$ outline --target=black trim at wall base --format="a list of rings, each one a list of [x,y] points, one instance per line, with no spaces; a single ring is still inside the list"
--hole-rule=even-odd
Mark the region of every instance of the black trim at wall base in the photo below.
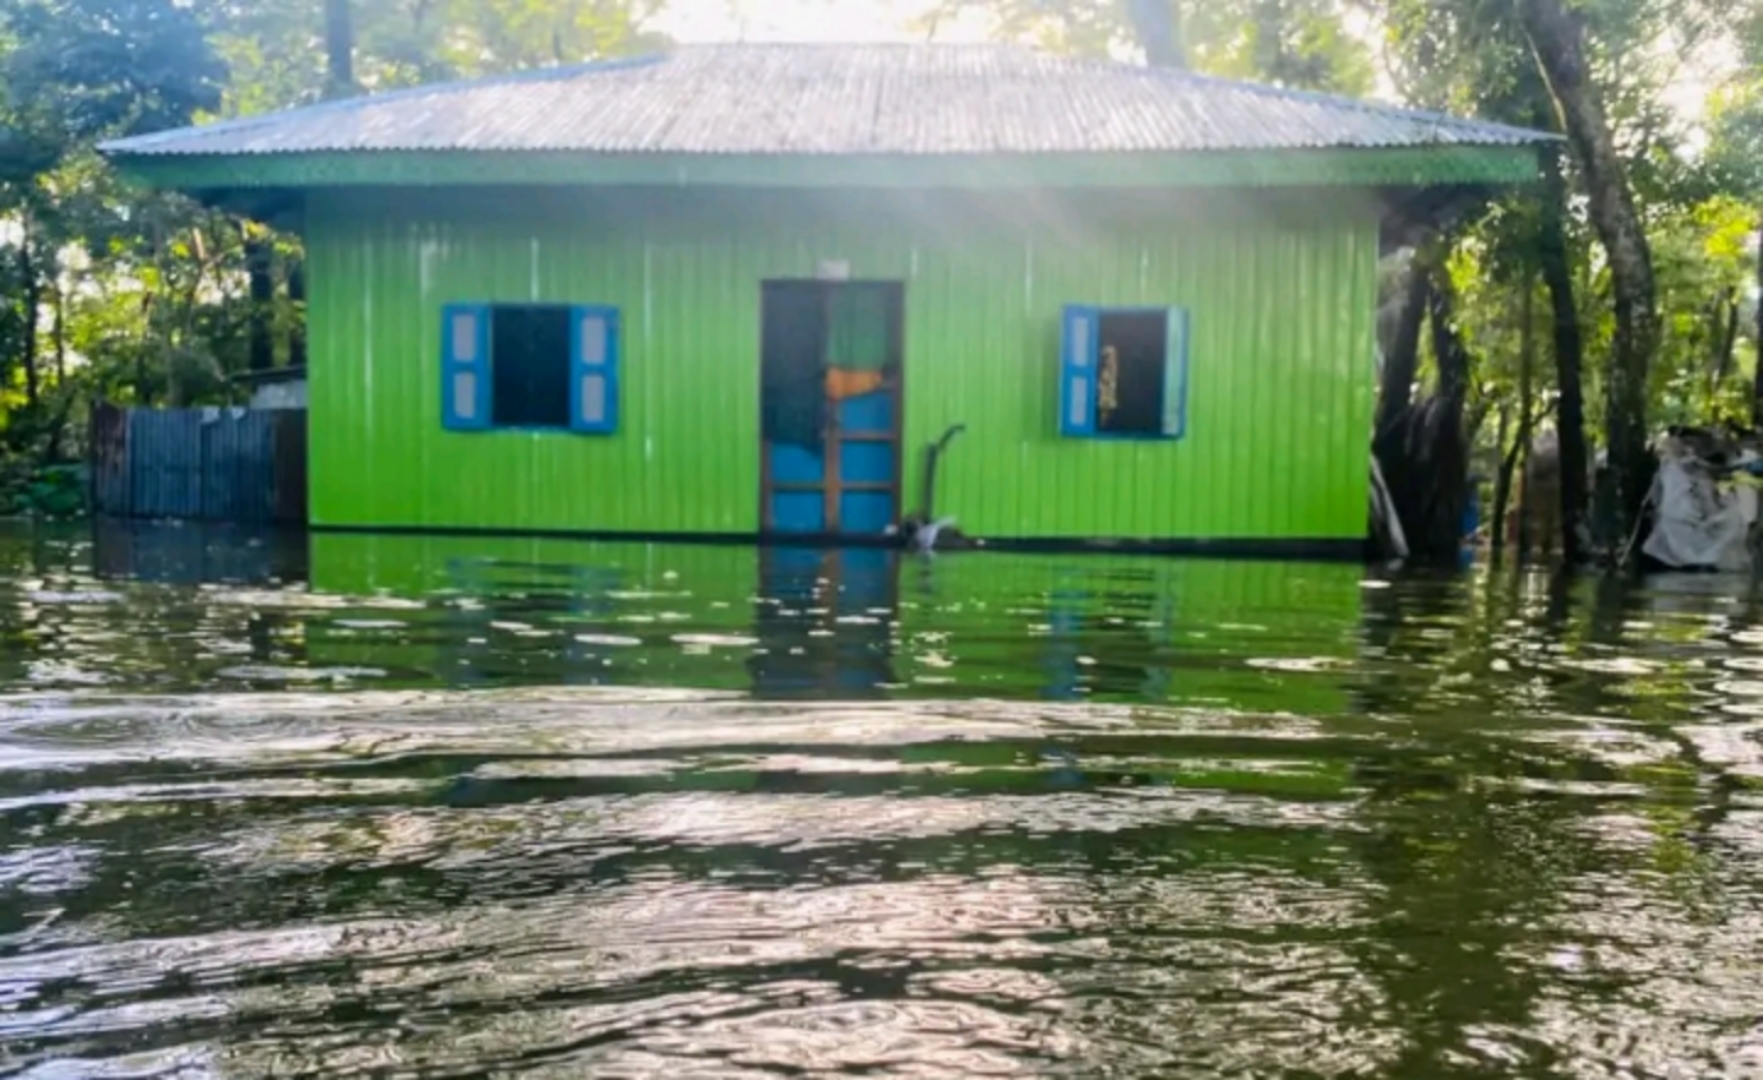
[[[1371,562],[1371,552],[1366,539],[1320,538],[1203,538],[1137,539],[1082,538],[961,538],[955,545],[938,552],[983,551],[1035,553],[1123,553],[1248,560]],[[638,530],[625,531],[502,529],[473,527],[312,524],[309,532],[337,534],[549,539],[582,541],[832,548],[902,547],[899,538],[828,535],[680,532]]]
[[[1002,538],[989,539],[975,545],[975,550],[1027,552],[1121,553],[1154,554],[1186,557],[1243,560],[1370,562],[1373,558],[1365,539],[1294,538],[1290,539],[1245,538],[1098,539],[1072,538]]]

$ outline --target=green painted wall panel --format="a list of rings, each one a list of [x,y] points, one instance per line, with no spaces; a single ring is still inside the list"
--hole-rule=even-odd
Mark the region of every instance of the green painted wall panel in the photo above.
[[[758,527],[758,287],[764,278],[813,276],[821,259],[848,259],[855,277],[905,279],[908,506],[917,504],[920,447],[956,421],[969,426],[944,459],[937,505],[972,534],[1003,537],[1348,538],[1363,535],[1373,375],[1376,227],[1370,204],[1336,192],[1297,202],[1245,196],[1086,206],[1051,197],[970,203],[941,198],[619,195],[525,200],[441,199],[324,192],[309,204],[313,520],[318,524],[749,533]],[[440,427],[439,308],[448,301],[614,303],[624,311],[623,430],[608,439],[557,433],[448,433]],[[1058,314],[1065,303],[1184,305],[1193,309],[1188,437],[1177,443],[1071,441],[1056,435]]]

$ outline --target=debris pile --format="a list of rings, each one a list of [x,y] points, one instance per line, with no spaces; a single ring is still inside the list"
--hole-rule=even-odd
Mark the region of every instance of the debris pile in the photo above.
[[[1741,572],[1750,570],[1754,562],[1753,530],[1758,518],[1758,478],[1763,476],[1763,436],[1750,432],[1723,433],[1704,428],[1673,428],[1655,445],[1660,464],[1648,497],[1651,528],[1640,550],[1656,566],[1678,570]]]

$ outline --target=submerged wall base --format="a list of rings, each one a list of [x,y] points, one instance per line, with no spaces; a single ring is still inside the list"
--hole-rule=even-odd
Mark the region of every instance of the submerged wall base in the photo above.
[[[966,537],[956,546],[938,549],[939,555],[960,551],[1149,554],[1241,560],[1361,562],[1370,560],[1369,542],[1362,538],[1116,538],[1054,537],[1050,538]],[[308,530],[315,533],[400,536],[515,538],[591,541],[816,548],[880,548],[901,546],[897,539],[823,535],[714,532],[562,530],[416,526],[311,525]]]

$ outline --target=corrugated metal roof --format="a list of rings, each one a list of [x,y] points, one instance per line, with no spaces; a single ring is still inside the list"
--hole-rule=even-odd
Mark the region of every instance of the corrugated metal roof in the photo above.
[[[691,46],[658,56],[538,70],[517,75],[392,92],[113,142],[102,149],[125,155],[264,154],[352,151],[564,151],[615,154],[813,155],[974,155],[1522,145],[1550,139],[1541,133],[1353,100],[1131,65],[1050,55],[1010,46],[742,44]]]

